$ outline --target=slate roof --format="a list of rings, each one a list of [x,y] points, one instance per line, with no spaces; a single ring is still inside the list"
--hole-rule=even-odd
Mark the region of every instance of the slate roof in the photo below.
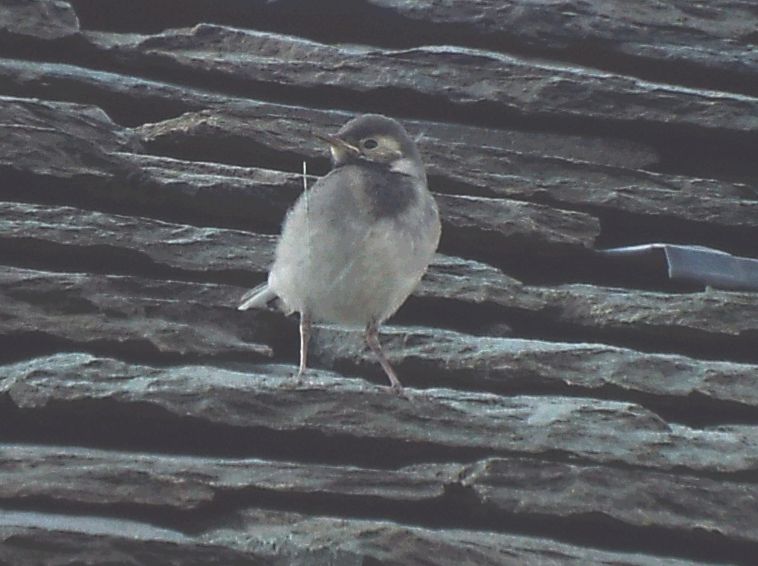
[[[0,563],[355,564],[636,564],[747,563],[758,554],[758,294],[707,288],[697,277],[671,280],[662,254],[642,260],[597,250],[652,244],[708,247],[753,261],[758,257],[758,11],[752,1],[515,1],[367,0],[363,2],[33,0],[0,4]],[[235,308],[244,291],[264,279],[283,214],[302,189],[302,161],[314,175],[328,170],[327,154],[312,132],[333,130],[360,112],[380,112],[399,118],[418,140],[444,220],[441,250],[416,293],[383,330],[384,347],[410,392],[406,400],[386,393],[382,371],[351,332],[324,325],[314,337],[310,382],[296,386],[290,377],[297,359],[297,322],[272,312],[240,313]]]

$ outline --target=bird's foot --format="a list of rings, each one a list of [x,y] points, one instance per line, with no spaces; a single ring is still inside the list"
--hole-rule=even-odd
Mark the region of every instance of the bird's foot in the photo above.
[[[307,370],[299,370],[290,374],[290,380],[287,381],[285,386],[288,388],[293,389],[299,388],[305,386],[311,386],[316,385],[307,377]]]
[[[389,393],[395,394],[397,396],[404,399],[409,400],[410,398],[408,394],[402,385],[398,382],[383,388]]]

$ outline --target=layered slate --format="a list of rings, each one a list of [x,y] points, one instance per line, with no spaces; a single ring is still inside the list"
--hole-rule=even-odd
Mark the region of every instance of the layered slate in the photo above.
[[[352,564],[377,563],[503,564],[649,564],[744,563],[758,553],[758,305],[755,293],[723,291],[673,283],[655,270],[597,253],[598,249],[656,242],[703,245],[748,257],[758,257],[758,167],[753,154],[758,138],[758,13],[749,1],[643,2],[630,11],[623,2],[466,2],[367,0],[345,9],[341,2],[269,2],[37,0],[0,6],[0,563]],[[239,296],[265,279],[283,215],[299,194],[330,166],[316,133],[332,131],[361,111],[397,116],[419,142],[444,222],[440,251],[418,289],[383,332],[384,347],[408,389],[405,398],[388,394],[381,370],[356,333],[326,324],[316,329],[311,352],[313,372],[296,382],[297,322],[275,312],[237,312]]]

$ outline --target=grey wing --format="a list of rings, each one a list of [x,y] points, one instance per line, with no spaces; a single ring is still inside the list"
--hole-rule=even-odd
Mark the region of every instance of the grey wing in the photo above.
[[[318,303],[339,293],[334,287],[335,282],[347,277],[363,241],[368,237],[373,220],[368,217],[359,199],[360,195],[354,188],[359,179],[350,168],[340,168],[321,179],[307,192],[300,197],[286,218],[276,252],[276,258],[269,277],[269,285],[290,309],[301,312],[305,309],[310,310]]]
[[[272,272],[276,281],[280,272],[283,277],[291,277],[284,274],[293,270],[298,271],[306,265],[328,262],[329,265],[338,265],[347,260],[357,239],[364,237],[370,226],[355,193],[351,188],[356,182],[356,177],[346,168],[332,171],[329,175],[319,180],[309,191],[301,196],[288,214],[277,246],[276,257]],[[278,290],[278,285],[274,283],[273,288]]]

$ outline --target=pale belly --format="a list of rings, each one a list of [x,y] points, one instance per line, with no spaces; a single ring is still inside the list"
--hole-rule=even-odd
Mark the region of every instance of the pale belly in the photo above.
[[[376,224],[358,237],[336,239],[328,233],[312,234],[310,249],[304,245],[296,248],[284,247],[270,275],[269,285],[292,311],[309,312],[313,320],[363,327],[370,322],[381,323],[398,309],[417,285],[434,253],[437,243],[437,235],[419,239],[412,236],[412,232],[396,222],[388,220]]]

